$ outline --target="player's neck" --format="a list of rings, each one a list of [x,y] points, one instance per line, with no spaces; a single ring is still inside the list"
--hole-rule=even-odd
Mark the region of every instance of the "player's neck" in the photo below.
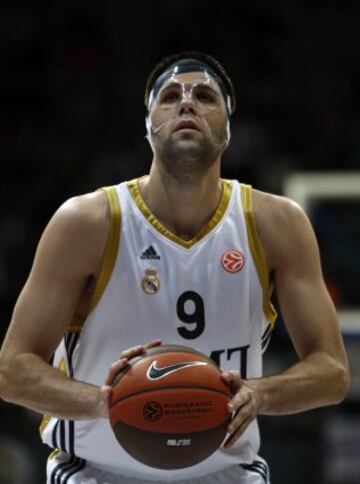
[[[190,240],[205,226],[215,212],[220,200],[222,192],[222,186],[219,175],[219,164],[216,164],[200,179],[191,183],[182,183],[165,173],[161,173],[153,163],[149,176],[139,179],[139,188],[142,196],[145,202],[151,211],[164,227],[179,237],[185,240]]]

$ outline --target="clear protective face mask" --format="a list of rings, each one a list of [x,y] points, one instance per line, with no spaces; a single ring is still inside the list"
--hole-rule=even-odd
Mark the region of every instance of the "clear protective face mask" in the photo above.
[[[168,110],[176,108],[182,103],[191,101],[200,114],[204,114],[220,110],[223,108],[223,100],[222,96],[211,84],[209,75],[204,71],[205,80],[200,82],[188,83],[178,81],[174,75],[167,82],[160,90],[155,99],[150,96],[149,103],[150,106],[154,100],[156,103],[158,108],[164,110]]]
[[[165,111],[178,110],[181,104],[191,102],[200,115],[204,115],[224,109],[224,101],[221,93],[216,90],[211,84],[211,77],[207,72],[203,72],[205,78],[203,81],[191,83],[181,82],[175,77],[175,73],[170,77],[164,86],[160,89],[155,98],[152,91],[150,94],[149,101],[149,108],[156,102],[156,108]],[[164,122],[157,126],[153,126],[150,114],[146,119],[147,137],[152,147],[152,136],[162,129],[170,120]],[[230,141],[230,127],[228,118],[226,126],[227,137],[226,142]],[[223,144],[214,138],[213,140],[219,144]],[[228,103],[231,101],[228,98]]]

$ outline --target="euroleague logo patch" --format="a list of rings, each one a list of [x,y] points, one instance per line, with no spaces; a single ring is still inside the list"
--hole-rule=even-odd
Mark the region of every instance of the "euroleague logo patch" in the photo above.
[[[162,407],[159,403],[152,401],[146,403],[143,409],[143,415],[146,420],[152,422],[158,421],[162,416],[163,415],[163,411]]]
[[[245,261],[244,255],[239,251],[234,249],[224,252],[221,258],[221,264],[224,270],[230,273],[236,273],[238,272],[244,267]]]

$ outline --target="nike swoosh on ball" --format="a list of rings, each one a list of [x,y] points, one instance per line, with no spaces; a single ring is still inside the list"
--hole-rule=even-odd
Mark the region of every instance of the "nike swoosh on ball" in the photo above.
[[[207,365],[207,362],[196,361],[192,361],[184,362],[159,368],[156,365],[158,361],[154,361],[148,369],[147,373],[147,377],[152,380],[162,378],[169,374],[179,370],[186,367],[195,366],[200,366]]]

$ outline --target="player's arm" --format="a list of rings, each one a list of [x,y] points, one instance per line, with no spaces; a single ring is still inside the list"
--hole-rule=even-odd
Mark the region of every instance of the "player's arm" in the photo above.
[[[275,272],[275,287],[282,315],[300,362],[280,375],[264,379],[258,388],[261,402],[260,412],[268,414],[284,414],[306,410],[320,406],[338,403],[346,396],[350,380],[347,360],[337,320],[336,312],[325,285],[323,278],[318,247],[311,224],[301,208],[296,204],[286,199],[276,198],[274,210],[275,223],[273,227],[266,227],[267,238],[263,243],[269,261]]]
[[[278,375],[241,382],[239,376],[233,373],[227,377],[239,389],[232,402],[234,410],[238,412],[231,424],[229,431],[234,432],[228,444],[233,443],[241,434],[253,418],[259,414],[268,414],[277,415],[294,413],[325,405],[338,403],[343,400],[347,393],[350,379],[348,365],[334,307],[324,283],[317,243],[310,222],[302,210],[294,203],[286,199],[259,194],[257,221],[268,264],[274,270],[276,293],[287,329],[299,359],[298,363],[282,373]]]
[[[92,418],[104,415],[108,388],[100,388],[72,380],[48,363],[71,321],[88,282],[99,270],[109,230],[109,220],[106,196],[102,191],[97,193],[69,200],[56,213],[45,230],[39,243],[30,275],[17,301],[10,326],[0,353],[0,397],[7,401],[19,404],[42,413],[46,413],[63,418]]]

